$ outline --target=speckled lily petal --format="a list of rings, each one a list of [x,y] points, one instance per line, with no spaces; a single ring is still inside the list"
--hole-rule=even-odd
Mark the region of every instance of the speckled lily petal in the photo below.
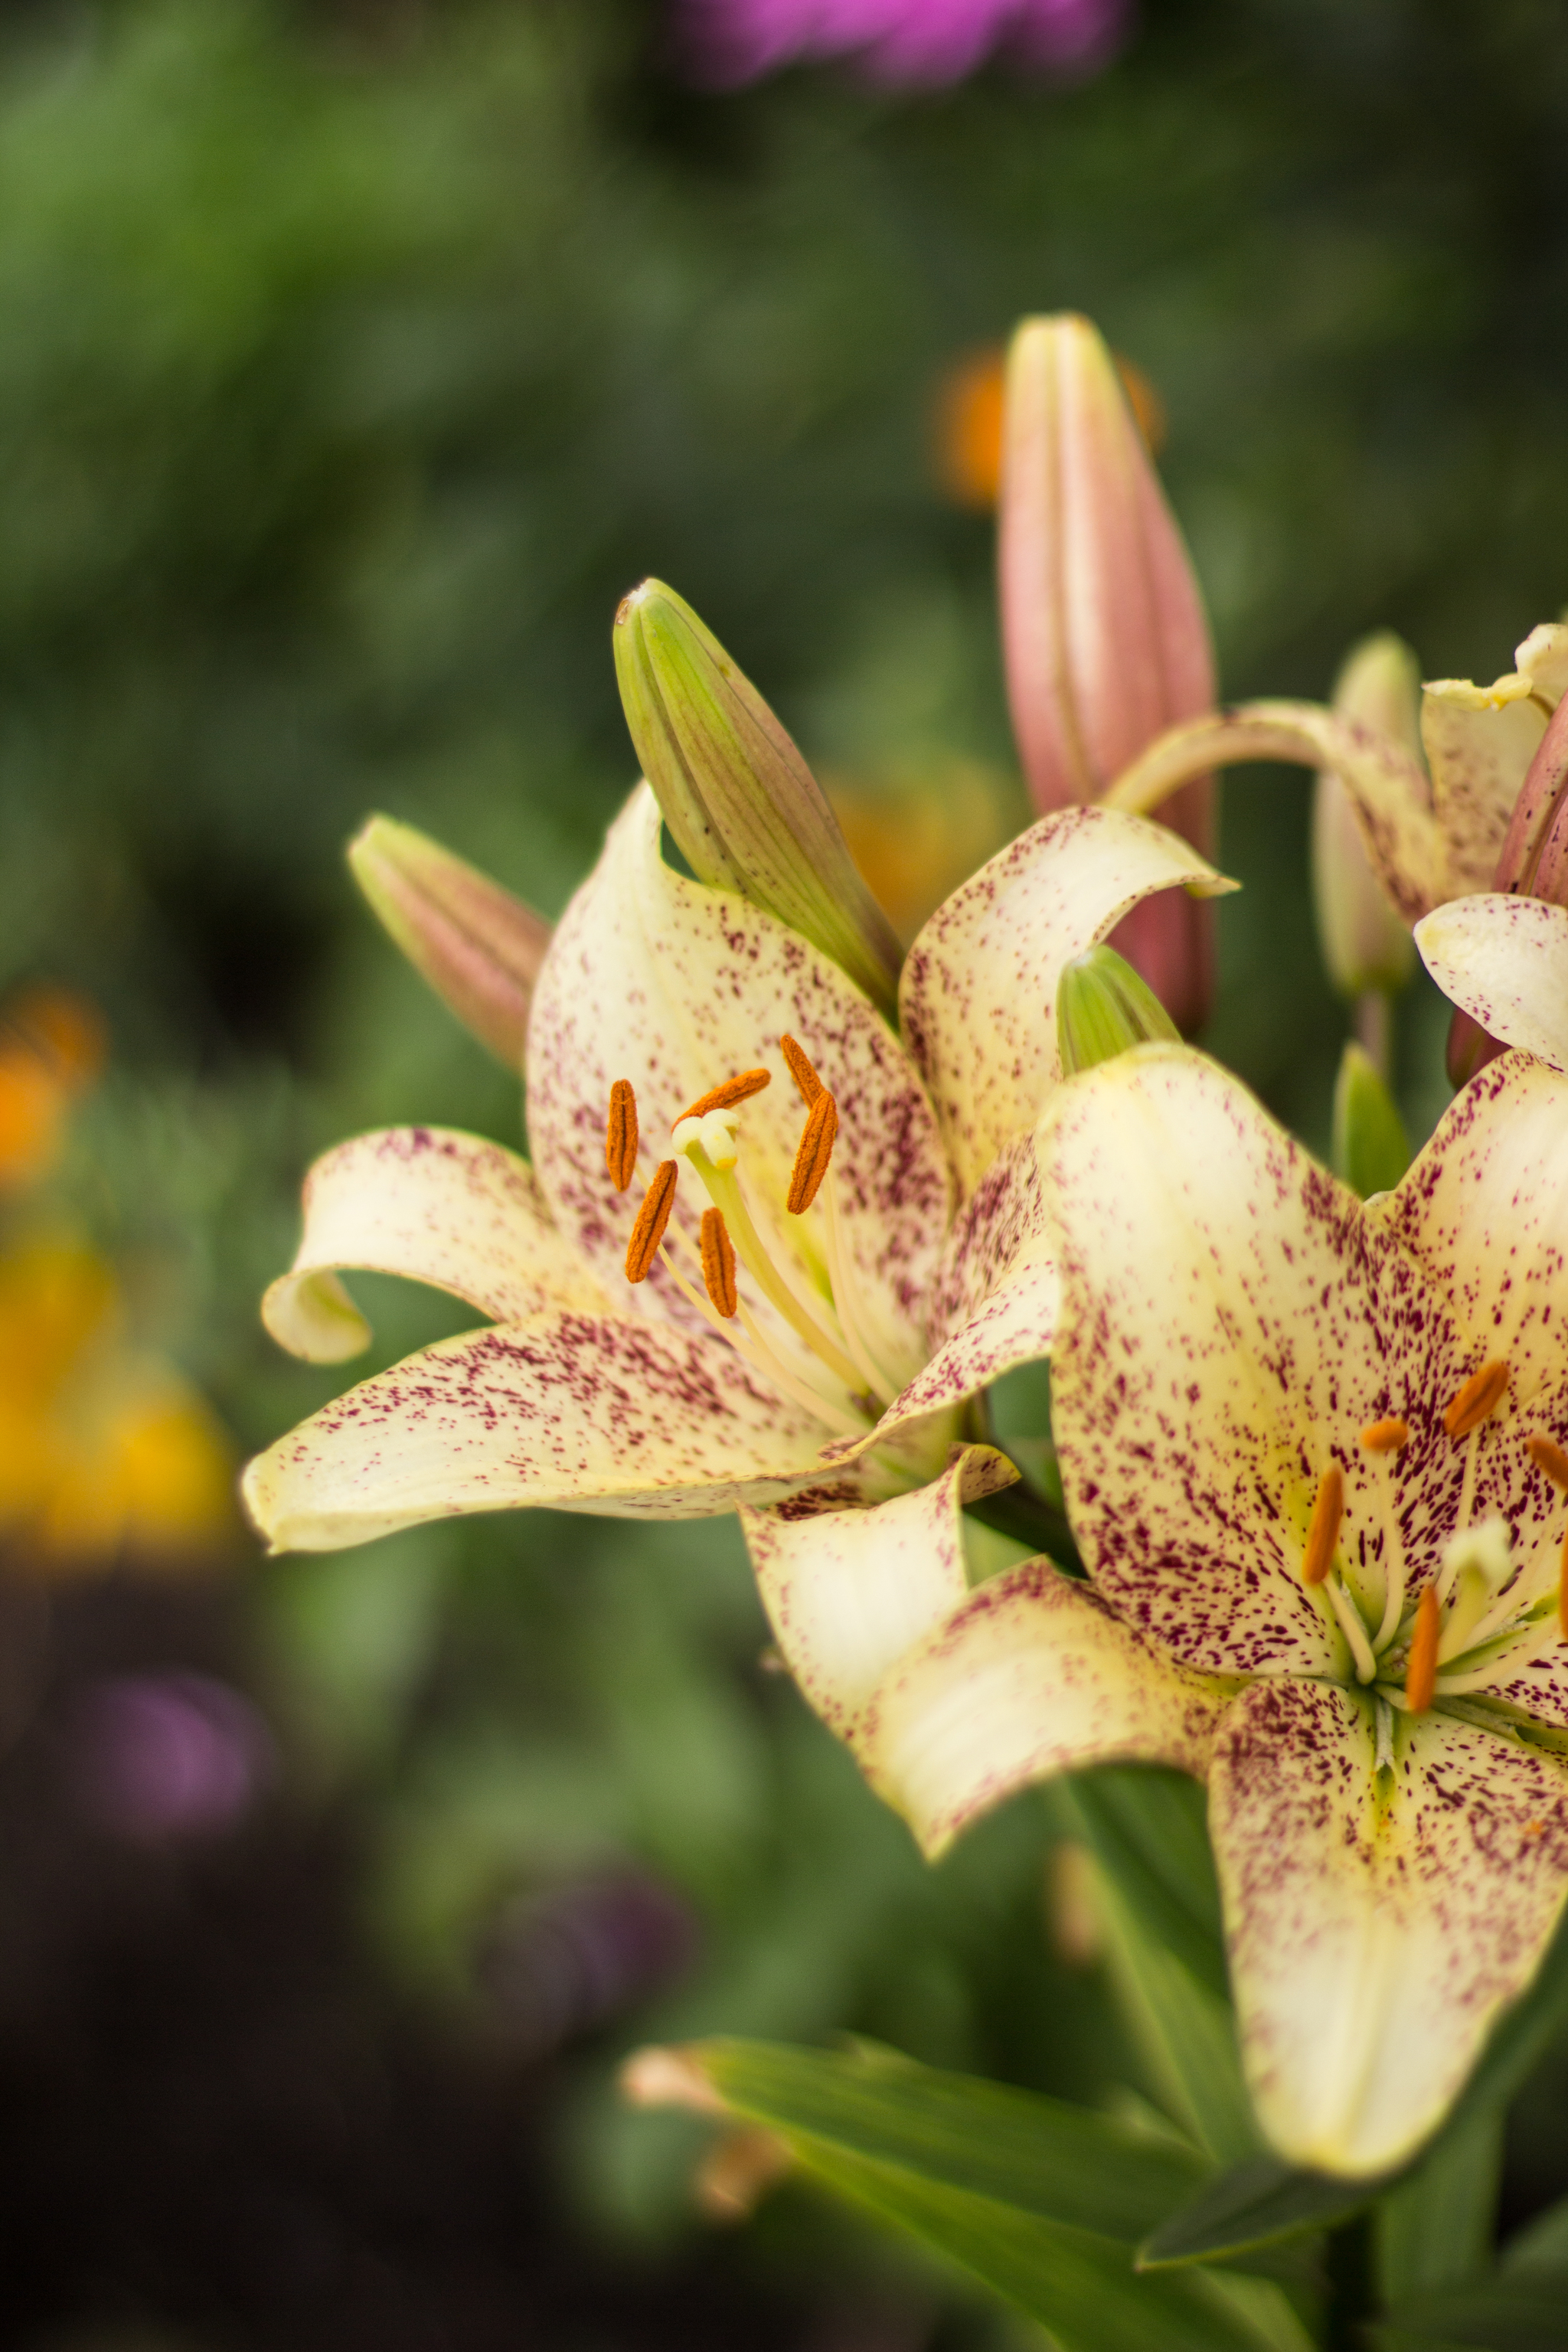
[[[1180,885],[1205,897],[1235,888],[1186,843],[1166,830],[1090,807],[1060,810],[1029,829],[959,888],[930,919],[910,949],[900,987],[903,1031],[931,1093],[963,1197],[973,1189],[999,1154],[1032,1126],[1060,1072],[1055,1033],[1055,992],[1062,964],[1110,933],[1125,911],[1155,891]]]
[[[1356,1244],[1361,1206],[1269,1119],[1238,1080],[1188,1048],[1151,1045],[1118,1057],[1061,1089],[1041,1127],[1046,1204],[1058,1223],[1064,1297],[1053,1361],[1053,1423],[1075,1534],[1100,1587],[1132,1622],[1194,1666],[1215,1672],[1319,1672],[1336,1661],[1338,1639],[1299,1580],[1303,1541],[1319,1481],[1332,1454],[1347,1471],[1346,1554],[1380,1556],[1375,1488],[1359,1475],[1354,1433],[1381,1412],[1405,1408],[1388,1402],[1389,1323],[1373,1313],[1372,1258]]]
[[[1445,904],[1415,926],[1415,944],[1430,974],[1442,992],[1501,1042],[1522,1048],[1560,1070],[1568,1069],[1568,910],[1538,899],[1489,891]]]
[[[556,1220],[615,1297],[626,1293],[622,1266],[636,1200],[611,1188],[604,1160],[604,1118],[612,1080],[628,1077],[637,1093],[644,1147],[637,1182],[645,1182],[666,1149],[670,1125],[695,1097],[742,1069],[766,1066],[773,1082],[742,1109],[742,1171],[780,1250],[818,1271],[826,1261],[822,1203],[793,1219],[782,1208],[805,1111],[778,1048],[782,1032],[795,1036],[837,1098],[841,1124],[833,1160],[846,1245],[859,1278],[866,1319],[893,1369],[912,1370],[923,1355],[923,1303],[950,1213],[950,1187],[940,1137],[914,1066],[889,1028],[838,968],[758,908],[678,876],[660,856],[658,805],[641,785],[611,830],[601,861],[563,916],[534,992],[529,1043],[529,1120],[537,1173]],[[696,1180],[682,1172],[675,1216],[695,1235],[706,1200]],[[679,1320],[687,1315],[658,1268],[631,1307],[658,1300]],[[741,1293],[775,1332],[772,1307],[751,1298],[743,1271]]]
[[[1275,761],[1334,771],[1351,796],[1370,860],[1391,900],[1409,923],[1448,897],[1447,849],[1430,803],[1428,781],[1418,761],[1391,740],[1336,716],[1321,705],[1265,699],[1172,727],[1126,770],[1103,798],[1105,807],[1156,814],[1173,790],[1213,768],[1243,761]]]
[[[316,1361],[341,1361],[368,1345],[369,1328],[334,1276],[349,1268],[398,1275],[448,1290],[496,1321],[519,1318],[550,1304],[603,1311],[605,1295],[555,1230],[528,1163],[493,1143],[465,1134],[428,1128],[377,1131],[346,1140],[315,1162],[303,1187],[304,1231],[293,1268],[268,1289],[262,1318],[275,1339],[292,1352]]]
[[[331,1550],[440,1517],[532,1505],[625,1516],[700,1517],[779,1497],[821,1474],[816,1459],[822,1427],[751,1381],[737,1356],[717,1339],[682,1335],[637,1319],[548,1312],[429,1347],[322,1409],[251,1464],[243,1481],[246,1506],[274,1550]]]
[[[1452,678],[1427,683],[1422,691],[1421,730],[1432,781],[1433,804],[1447,846],[1447,897],[1489,890],[1498,856],[1526,772],[1543,734],[1549,713],[1532,694],[1531,677],[1517,671],[1500,678],[1489,688]]]
[[[966,1590],[960,1515],[962,1506],[1013,1484],[1017,1474],[1005,1457],[987,1446],[960,1450],[942,1475],[928,1486],[869,1507],[847,1507],[844,1493],[833,1486],[803,1494],[774,1508],[742,1510],[742,1521],[764,1605],[790,1671],[817,1713],[831,1728],[848,1738],[861,1707],[893,1662],[961,1603]]]
[[[1516,668],[1529,677],[1532,692],[1550,709],[1554,709],[1564,692],[1568,692],[1568,625],[1560,622],[1539,625],[1515,650]]]
[[[1523,1990],[1541,1958],[1568,1888],[1568,1774],[1557,1760],[1437,1714],[1400,1723],[1394,1776],[1380,1804],[1370,1715],[1335,1688],[1297,1682],[1256,1684],[1237,1699],[1222,1727],[1210,1780],[1210,1824],[1224,1898],[1244,2057],[1259,2118],[1281,2154],[1300,2164],[1364,2177],[1398,2166],[1438,2124],[1468,2073],[1498,2009]]]
[[[1158,1761],[1201,1775],[1226,1699],[1219,1686],[1181,1669],[1118,1621],[1090,1590],[1069,1580],[1042,1558],[986,1581],[891,1670],[850,1736],[871,1785],[907,1820],[928,1856],[939,1855],[971,1821],[1024,1786],[1063,1769],[1117,1760]]]

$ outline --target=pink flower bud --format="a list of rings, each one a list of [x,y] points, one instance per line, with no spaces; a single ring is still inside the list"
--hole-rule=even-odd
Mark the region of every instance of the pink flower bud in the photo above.
[[[1166,726],[1213,707],[1215,683],[1206,618],[1190,562],[1106,344],[1089,321],[1069,314],[1024,321],[1012,341],[1005,394],[999,551],[1002,623],[1009,699],[1016,735],[1033,800],[1041,811],[1094,800]],[[1212,988],[1212,930],[1207,907],[1179,892],[1147,900],[1116,932],[1113,943],[1143,975],[1184,1029],[1202,1022]],[[1215,782],[1203,777],[1174,794],[1159,816],[1208,855],[1214,848]]]
[[[371,818],[348,847],[349,864],[366,898],[398,947],[463,1025],[511,1071],[521,1072],[531,994],[551,938],[551,925],[487,876],[413,827],[378,815]]]

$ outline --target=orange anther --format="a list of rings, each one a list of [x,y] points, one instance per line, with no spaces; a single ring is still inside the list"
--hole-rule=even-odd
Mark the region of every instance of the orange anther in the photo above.
[[[1489,1418],[1502,1399],[1510,1377],[1507,1362],[1497,1359],[1486,1364],[1462,1384],[1444,1413],[1444,1428],[1451,1439],[1464,1438]]]
[[[1304,1586],[1314,1587],[1324,1582],[1331,1565],[1343,1512],[1344,1489],[1342,1474],[1337,1465],[1331,1465],[1322,1474],[1309,1526],[1302,1557],[1301,1576]]]
[[[782,1053],[802,1098],[808,1108],[813,1107],[824,1090],[823,1083],[809,1058],[796,1041],[787,1034],[781,1035],[779,1042]]]
[[[640,1283],[647,1275],[663,1238],[675,1198],[678,1164],[674,1160],[661,1160],[641,1204],[628,1244],[626,1262],[626,1276],[630,1283]]]
[[[1408,1655],[1405,1688],[1406,1705],[1413,1713],[1423,1713],[1431,1706],[1436,1691],[1440,1622],[1440,1611],[1436,1589],[1429,1583],[1421,1593]]]
[[[1406,1423],[1401,1418],[1392,1416],[1368,1423],[1360,1431],[1359,1443],[1368,1453],[1384,1454],[1398,1452],[1407,1444],[1410,1433]]]
[[[710,1299],[719,1315],[729,1319],[737,1313],[736,1255],[721,1210],[711,1206],[703,1213],[700,1228],[700,1258],[704,1283]]]
[[[701,1118],[712,1111],[731,1108],[766,1088],[771,1083],[771,1073],[762,1068],[754,1068],[733,1076],[706,1093],[680,1114],[680,1118]]]
[[[1560,1489],[1568,1491],[1568,1454],[1554,1441],[1543,1433],[1531,1435],[1527,1442],[1527,1450],[1533,1464]]]
[[[824,1088],[811,1107],[795,1155],[786,1199],[789,1213],[799,1215],[811,1205],[826,1173],[837,1129],[837,1112],[833,1096]]]
[[[624,1078],[614,1081],[611,1091],[605,1137],[605,1157],[608,1172],[617,1192],[626,1192],[633,1177],[637,1154],[639,1132],[635,1092],[629,1081]]]

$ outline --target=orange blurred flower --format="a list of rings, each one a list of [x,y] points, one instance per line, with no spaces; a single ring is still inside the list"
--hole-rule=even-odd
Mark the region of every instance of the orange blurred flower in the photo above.
[[[870,774],[824,772],[823,782],[857,866],[905,947],[938,906],[1011,838],[1019,822],[1008,780],[976,761],[957,755],[936,755]]]
[[[940,487],[953,504],[976,511],[993,510],[998,499],[1002,457],[1005,347],[999,344],[973,350],[952,364],[938,381],[935,407],[934,459]],[[1114,364],[1151,456],[1157,456],[1167,436],[1164,405],[1151,379],[1132,361],[1116,353]]]
[[[0,1012],[0,1188],[20,1188],[36,1181],[50,1169],[58,1154],[70,1106],[102,1073],[108,1043],[101,1017],[88,1001],[64,990],[40,986],[13,997]]]

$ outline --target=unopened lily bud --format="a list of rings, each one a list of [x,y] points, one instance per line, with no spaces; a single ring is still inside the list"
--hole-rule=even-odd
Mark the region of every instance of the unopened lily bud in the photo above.
[[[1387,899],[1371,867],[1349,793],[1336,772],[1323,769],[1316,778],[1312,833],[1312,872],[1315,912],[1325,966],[1335,987],[1352,999],[1373,991],[1389,995],[1405,985],[1415,968],[1415,948],[1408,930]],[[1386,737],[1420,760],[1420,673],[1414,652],[1393,632],[1379,632],[1355,646],[1340,672],[1331,705],[1337,717]]]
[[[1352,1041],[1344,1048],[1336,1084],[1333,1104],[1331,1160],[1336,1174],[1363,1199],[1393,1189],[1405,1173],[1412,1156],[1404,1124],[1391,1093],[1364,1048]]]
[[[1033,799],[1041,812],[1097,799],[1136,756],[1170,724],[1212,708],[1215,675],[1206,616],[1192,567],[1109,349],[1089,321],[1071,314],[1025,320],[1013,338],[1006,377],[999,546],[1001,612],[1009,701],[1016,740]],[[1118,930],[1117,942],[1155,988],[1179,1024],[1188,1032],[1205,1018],[1213,989],[1212,914],[1204,903],[1170,892],[1144,901]],[[1206,776],[1187,783],[1158,810],[1160,818],[1209,856],[1214,851],[1215,783]]]
[[[684,600],[661,583],[650,579],[622,600],[613,636],[616,670],[627,725],[645,774],[678,846],[700,882],[746,897],[808,940],[845,971],[885,1013],[893,1010],[900,953],[890,926],[853,863],[837,820],[793,740],[760,695]]]
[[[1056,1004],[1058,1051],[1064,1076],[1070,1076],[1091,1068],[1141,1043],[1178,1038],[1178,1031],[1156,996],[1123,957],[1103,943],[1069,961],[1063,968],[1058,980]]]
[[[551,938],[551,925],[487,876],[413,827],[378,814],[370,819],[347,849],[351,869],[371,907],[399,948],[462,1024],[510,1070],[521,1071],[531,992]]]

